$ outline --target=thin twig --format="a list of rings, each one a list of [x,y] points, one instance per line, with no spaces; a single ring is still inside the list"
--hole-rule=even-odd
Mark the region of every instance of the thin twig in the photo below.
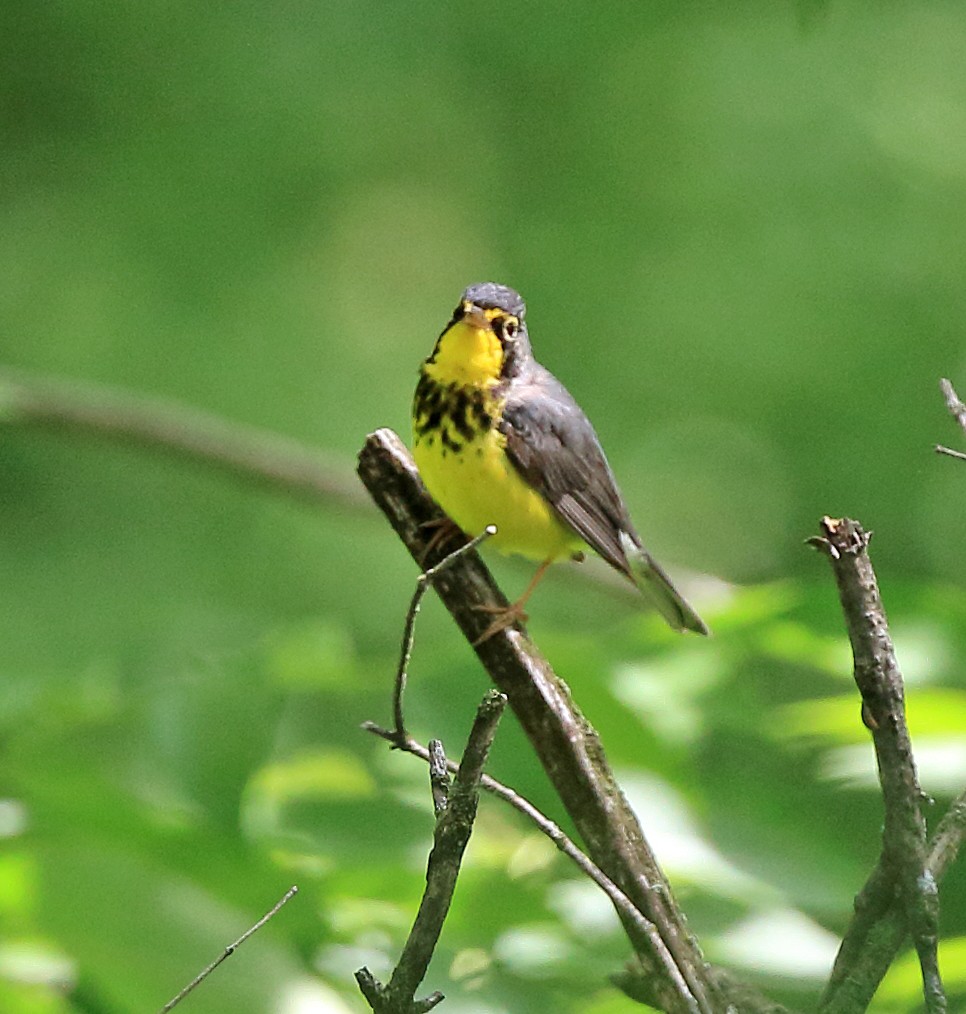
[[[940,454],[946,455],[959,460],[966,460],[966,453],[949,448],[943,445],[935,445],[935,451]]]
[[[218,966],[235,952],[237,948],[269,921],[298,891],[297,885],[293,885],[269,911],[235,941],[227,947],[221,955],[210,964],[161,1009],[160,1014],[167,1014],[176,1006],[215,970]]]
[[[463,855],[470,838],[477,810],[480,784],[484,767],[507,697],[492,690],[484,698],[479,708],[445,806],[440,809],[437,805],[437,771],[432,786],[437,817],[433,848],[427,865],[426,888],[410,933],[388,985],[382,986],[367,968],[360,969],[355,975],[361,991],[375,1014],[423,1014],[444,999],[441,993],[436,992],[420,1001],[414,1000],[414,994],[424,977],[435,948],[453,896]],[[433,764],[439,764],[439,747]]]
[[[652,951],[639,952],[642,961],[652,974],[653,1005],[672,1013],[690,1011],[695,1000],[701,1012],[726,1011],[727,1003],[686,924],[663,873],[648,846],[639,823],[610,771],[599,737],[573,703],[568,690],[523,632],[510,628],[475,646],[475,651],[497,687],[506,694],[515,713],[583,839],[589,855],[656,929],[689,991],[684,994]],[[426,491],[408,452],[393,432],[383,429],[371,435],[360,454],[359,475],[415,559],[420,560],[426,549],[426,524],[439,518],[438,509]],[[478,606],[505,607],[509,604],[476,554],[469,553],[436,579],[434,586],[469,642],[477,642],[488,624]]]
[[[872,733],[885,809],[881,858],[856,900],[855,917],[843,940],[820,1010],[824,1012],[865,1009],[841,1004],[838,989],[853,977],[851,967],[858,954],[868,946],[871,928],[877,925],[898,894],[920,960],[926,1009],[929,1014],[942,1014],[947,1008],[937,958],[939,904],[935,880],[927,868],[926,825],[921,809],[922,797],[905,716],[903,685],[876,579],[867,550],[870,537],[856,521],[824,517],[822,521],[823,535],[811,542],[826,552],[833,567],[854,657],[854,677],[862,699],[862,720]]]
[[[966,792],[963,792],[951,805],[940,822],[929,844],[928,869],[937,882],[942,879],[949,867],[955,860],[966,836]]]
[[[404,721],[403,700],[414,640],[416,618],[419,612],[422,600],[435,578],[463,556],[472,551],[498,531],[495,525],[488,525],[482,532],[450,553],[435,565],[419,575],[406,617],[400,659],[396,674],[393,698],[393,709],[396,738],[402,744],[407,738]]]

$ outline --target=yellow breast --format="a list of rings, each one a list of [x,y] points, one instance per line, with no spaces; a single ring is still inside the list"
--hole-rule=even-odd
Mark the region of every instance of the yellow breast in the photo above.
[[[475,536],[489,524],[496,524],[499,533],[490,540],[499,550],[542,561],[571,555],[583,547],[583,542],[561,519],[539,493],[529,486],[505,455],[505,439],[495,426],[503,406],[494,391],[435,384],[424,372],[414,405],[414,457],[428,490],[453,520],[467,533]]]

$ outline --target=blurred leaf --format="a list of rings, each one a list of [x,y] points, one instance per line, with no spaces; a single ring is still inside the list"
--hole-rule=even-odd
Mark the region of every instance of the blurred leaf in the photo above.
[[[314,620],[294,629],[274,631],[268,640],[266,665],[269,677],[287,689],[327,689],[336,690],[341,686],[350,686],[361,678],[353,643],[349,631],[326,620]]]
[[[256,806],[262,801],[282,805],[291,800],[302,797],[322,799],[356,798],[373,795],[373,783],[368,773],[355,757],[348,753],[320,749],[312,753],[305,753],[285,761],[274,762],[256,773],[249,788],[251,803]]]
[[[869,743],[869,735],[859,716],[859,697],[857,693],[830,698],[809,700],[782,706],[771,727],[775,735],[785,739],[807,736],[824,738],[838,743]],[[966,740],[966,692],[952,689],[933,689],[917,688],[907,694],[906,707],[910,732],[920,742],[928,741],[930,737],[955,735]]]

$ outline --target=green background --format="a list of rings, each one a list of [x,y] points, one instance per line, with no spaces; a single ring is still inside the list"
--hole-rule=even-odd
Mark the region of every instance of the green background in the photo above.
[[[561,569],[534,597],[530,628],[595,724],[709,955],[801,1008],[813,1004],[852,900],[877,855],[881,808],[828,564],[803,545],[823,514],[856,516],[877,534],[871,546],[909,688],[911,727],[935,815],[966,782],[965,467],[931,451],[958,438],[936,387],[942,375],[966,389],[962,323],[966,309],[966,9],[955,2],[599,5],[109,2],[10,2],[0,7],[0,358],[3,364],[169,398],[288,435],[330,453],[351,481],[352,459],[369,431],[387,424],[406,436],[414,374],[467,283],[494,278],[524,292],[535,349],[593,417],[647,545],[683,580],[716,632],[709,642],[671,637],[655,620]],[[0,439],[0,1007],[14,1012],[125,1012],[157,1009],[296,881],[302,893],[184,1006],[189,1010],[306,1014],[365,1010],[351,974],[363,962],[383,976],[395,960],[417,903],[432,823],[423,769],[359,732],[363,719],[386,720],[400,630],[416,569],[374,510],[314,510],[179,462],[76,435],[23,429],[11,417]],[[446,1012],[639,1010],[606,984],[628,953],[606,904],[515,815],[486,800],[426,990],[443,989]],[[488,680],[436,601],[421,614],[408,708],[413,731],[458,751]],[[491,768],[555,817],[564,818],[512,718],[504,721]],[[944,885],[944,973],[955,996],[966,997],[966,877],[957,869]],[[912,1011],[917,993],[914,963],[904,958],[873,1009]],[[528,580],[524,565],[493,561],[511,595]]]

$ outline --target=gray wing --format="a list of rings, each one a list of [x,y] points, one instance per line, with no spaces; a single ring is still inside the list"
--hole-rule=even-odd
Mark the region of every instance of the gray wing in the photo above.
[[[529,484],[544,496],[566,523],[613,567],[634,580],[619,536],[622,531],[638,545],[640,540],[634,530],[612,473],[592,425],[566,389],[547,371],[537,365],[531,375],[514,383],[504,408],[500,429],[506,439],[506,451],[510,460]]]

